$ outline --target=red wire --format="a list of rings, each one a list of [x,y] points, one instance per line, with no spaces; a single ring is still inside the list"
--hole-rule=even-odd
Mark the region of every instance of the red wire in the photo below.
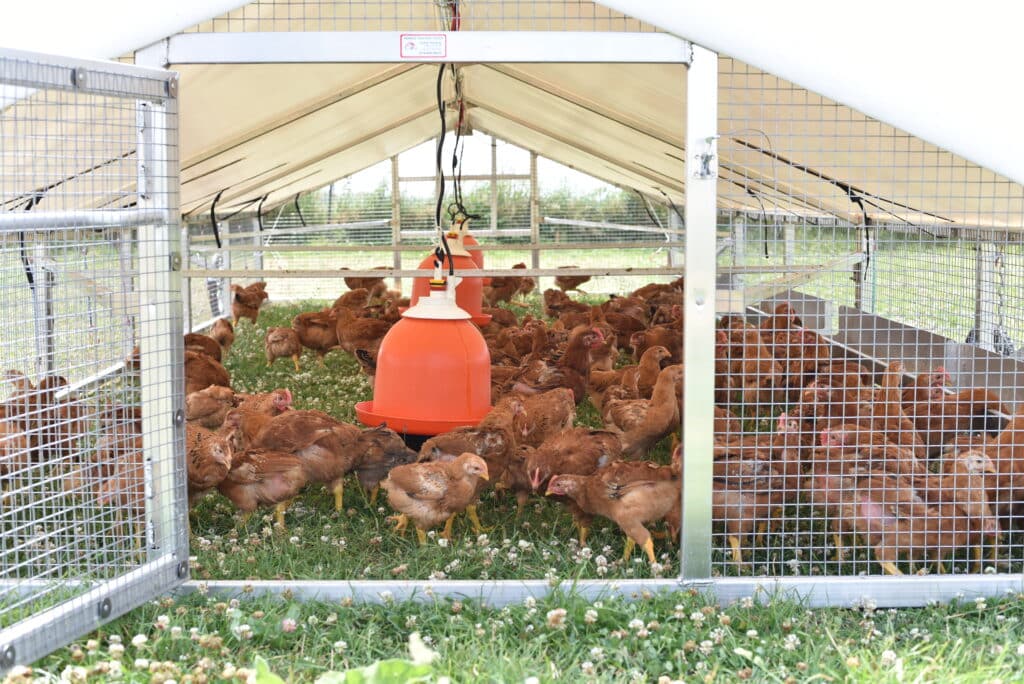
[[[450,24],[450,31],[458,31],[461,26],[461,18],[457,0],[448,0],[448,6],[452,14],[452,18]]]

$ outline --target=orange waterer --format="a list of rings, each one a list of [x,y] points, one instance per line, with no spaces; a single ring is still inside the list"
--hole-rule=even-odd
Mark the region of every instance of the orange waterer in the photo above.
[[[463,426],[476,425],[490,410],[490,354],[480,331],[470,322],[468,313],[457,306],[449,293],[439,289],[434,289],[408,309],[382,340],[378,353],[373,401],[356,403],[355,409],[358,420],[369,426],[384,424],[402,434],[433,435]]]
[[[470,256],[457,254],[453,248],[452,257],[456,273],[461,275],[461,280],[456,289],[456,304],[470,314],[471,320],[478,325],[485,325],[490,322],[491,316],[481,312],[483,281],[476,264]],[[414,279],[409,304],[414,307],[421,297],[425,297],[430,290],[429,277],[418,277]],[[434,268],[435,257],[432,253],[420,263],[419,269],[430,269]],[[443,261],[442,270],[447,272],[449,264],[447,254]]]

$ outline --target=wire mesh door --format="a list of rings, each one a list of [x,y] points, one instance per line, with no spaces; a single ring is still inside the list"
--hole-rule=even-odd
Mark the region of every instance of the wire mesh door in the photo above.
[[[0,304],[6,329],[0,351],[4,382],[0,414],[0,672],[31,661],[172,587],[188,573],[182,422],[180,257],[171,240],[178,238],[177,117],[173,73],[0,50]]]
[[[719,222],[733,234],[734,248],[719,257],[719,270],[733,276],[719,298],[720,319],[716,345],[715,572],[720,575],[823,576],[1020,572],[1024,558],[1015,515],[1021,498],[1018,424],[1012,419],[1022,398],[1024,329],[1020,292],[1023,187],[890,126],[729,58],[720,60],[720,139]]]

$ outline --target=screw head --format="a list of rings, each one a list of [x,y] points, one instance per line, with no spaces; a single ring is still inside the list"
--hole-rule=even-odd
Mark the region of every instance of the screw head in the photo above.
[[[102,619],[106,619],[111,615],[112,609],[112,604],[109,598],[104,598],[99,604],[97,610],[98,616]]]
[[[7,646],[0,651],[0,666],[7,668],[13,667],[16,662],[16,651],[14,646]]]
[[[185,415],[183,409],[178,409],[174,415],[174,421],[175,425],[180,426],[185,423]]]
[[[187,579],[189,572],[189,568],[188,561],[180,561],[177,567],[177,577],[180,579]]]

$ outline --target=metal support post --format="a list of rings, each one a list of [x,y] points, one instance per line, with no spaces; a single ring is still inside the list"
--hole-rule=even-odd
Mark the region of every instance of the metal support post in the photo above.
[[[537,164],[537,154],[531,151],[530,156],[530,237],[532,246],[531,251],[531,266],[534,270],[540,267],[540,250],[538,246],[540,242],[540,215]],[[539,278],[537,278],[537,289],[540,290]]]
[[[48,261],[47,250],[45,244],[37,244],[33,250],[33,258],[30,268],[33,276],[34,286],[32,290],[33,312],[37,356],[36,367],[37,374],[41,376],[52,373],[54,369],[55,339],[55,324],[53,294],[55,283],[55,274],[52,266]]]
[[[181,255],[178,251],[178,220],[176,216],[167,221],[139,228],[140,316],[141,383],[143,445],[146,477],[146,548],[152,561],[173,553],[180,563],[188,563],[186,486],[184,451],[183,351],[181,343],[183,332],[181,312]],[[174,128],[168,123],[176,119],[176,100],[160,104],[141,101],[137,105],[139,205],[177,207],[179,173]]]
[[[492,136],[491,141],[491,162],[490,195],[490,229],[493,233],[497,231],[498,215],[498,195],[497,172],[497,140]]]
[[[223,277],[220,282],[220,310],[226,316],[231,310],[231,306],[233,295],[231,291],[231,277]],[[231,221],[224,221],[218,224],[222,246],[228,248],[232,247],[231,236]],[[232,270],[232,251],[228,249],[224,249],[217,252],[218,267],[228,271]]]
[[[1000,271],[1002,267],[1001,251],[995,243],[986,242],[976,244],[976,272],[974,342],[987,351],[994,351],[996,346],[995,336],[998,325],[998,306]]]
[[[133,249],[135,229],[125,228],[118,231],[118,249],[121,290],[126,296],[136,291],[134,274],[136,270],[133,263]],[[124,328],[122,354],[125,359],[132,353],[136,337],[136,314],[126,310],[123,314],[123,324]]]
[[[397,155],[390,157],[391,165],[391,230],[392,238],[391,242],[393,247],[392,258],[393,268],[398,269],[402,268],[402,254],[398,247],[401,242],[401,204],[399,160]],[[396,290],[401,291],[401,278],[395,277],[392,284]]]
[[[684,266],[683,254],[681,250],[673,246],[668,249],[668,260],[667,264],[669,267]],[[670,208],[668,215],[668,226],[671,231],[682,231],[684,227],[682,220],[679,216],[676,211]],[[678,234],[674,232],[670,234],[670,240],[676,241]]]
[[[711,576],[713,460],[714,343],[716,276],[717,96],[718,54],[695,45],[687,77],[686,110],[686,164],[685,251],[686,275],[684,297],[684,365],[686,369],[683,391],[683,458],[681,576],[683,580],[708,580]]]

